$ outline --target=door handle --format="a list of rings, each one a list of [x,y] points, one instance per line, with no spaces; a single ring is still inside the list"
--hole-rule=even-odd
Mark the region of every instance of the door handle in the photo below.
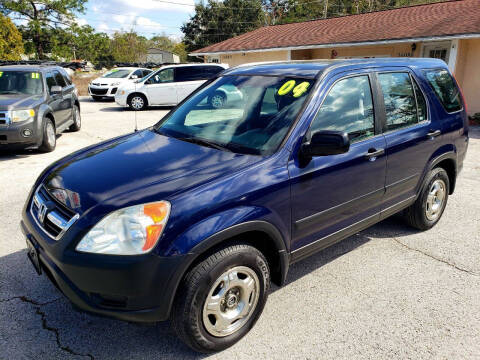
[[[379,149],[371,148],[373,149],[369,149],[365,156],[368,160],[373,161],[379,156],[384,154],[385,152],[385,150],[383,149]]]
[[[432,138],[432,139],[440,135],[441,135],[441,131],[439,130],[437,130],[433,131],[431,129],[429,133],[427,133],[427,137]]]

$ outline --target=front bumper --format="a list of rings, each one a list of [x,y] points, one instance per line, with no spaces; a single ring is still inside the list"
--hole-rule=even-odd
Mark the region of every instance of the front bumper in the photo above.
[[[136,256],[114,256],[79,253],[71,249],[65,243],[73,240],[68,238],[68,232],[58,242],[48,238],[33,220],[30,213],[24,211],[21,223],[22,232],[37,250],[40,266],[57,288],[78,308],[86,312],[128,321],[143,322],[153,322],[167,320],[177,287],[190,262],[191,255],[161,257],[152,253]]]
[[[0,147],[12,147],[16,146],[21,147],[26,147],[38,145],[42,138],[37,128],[37,124],[34,118],[26,121],[17,123],[1,124],[0,127]],[[31,134],[27,136],[23,133],[28,130]]]
[[[115,96],[115,101],[118,105],[123,106],[127,106],[127,99],[128,95],[126,91],[122,94],[120,90]]]
[[[92,96],[106,97],[113,98],[118,90],[118,86],[99,86],[89,85],[88,90],[89,95]]]

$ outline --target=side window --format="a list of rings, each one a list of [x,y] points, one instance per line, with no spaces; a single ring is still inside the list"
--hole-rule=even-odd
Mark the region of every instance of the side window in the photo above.
[[[54,76],[57,83],[57,84],[63,88],[67,86],[65,81],[62,75],[58,71],[54,71]]]
[[[54,75],[52,73],[48,73],[46,76],[46,82],[49,93],[51,93],[51,89],[53,86],[57,86],[57,84],[55,80]]]
[[[384,73],[378,74],[378,79],[382,89],[386,113],[386,125],[387,131],[393,130],[412,125],[419,122],[418,121],[416,102],[415,96],[409,73],[403,72],[396,73]]]
[[[343,79],[334,84],[325,99],[318,113],[311,126],[311,133],[321,130],[327,130],[342,131],[348,133],[351,143],[365,139],[374,135],[374,115],[371,88],[368,76],[362,75]]]
[[[66,71],[62,69],[61,72],[65,81],[65,82],[67,85],[68,86],[72,85],[72,81],[71,81],[70,77]]]
[[[144,69],[143,72],[143,76],[142,77],[146,76],[152,72],[152,70],[148,70]]]
[[[136,70],[132,75],[132,76],[135,75],[138,77],[136,78],[142,78],[143,76],[143,71],[141,70]]]
[[[462,109],[462,103],[460,97],[460,93],[452,78],[447,70],[441,69],[434,70],[427,70],[424,72],[427,79],[434,91],[436,95],[440,101],[447,112],[454,112]]]
[[[199,75],[199,79],[203,79],[207,80],[213,77],[225,69],[221,68],[223,67],[215,66],[201,66],[203,67],[199,67],[199,72],[198,70]]]
[[[423,94],[420,89],[416,81],[413,78],[413,83],[417,102],[418,114],[418,118],[419,122],[421,122],[427,120],[427,106],[426,101]]]
[[[159,84],[164,83],[173,82],[174,78],[174,69],[172,68],[168,68],[170,69],[165,69],[161,71],[149,78],[148,82],[152,84]]]
[[[191,66],[187,67],[179,67],[175,68],[175,82],[181,82],[199,80],[198,76],[199,75],[195,73],[198,72],[198,67],[194,66]]]

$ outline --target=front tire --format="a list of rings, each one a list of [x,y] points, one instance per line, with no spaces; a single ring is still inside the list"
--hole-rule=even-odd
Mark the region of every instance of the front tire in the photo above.
[[[56,146],[56,135],[55,128],[51,119],[47,118],[44,121],[44,125],[42,137],[43,137],[42,143],[40,147],[39,146],[40,151],[45,152],[50,152],[54,150]]]
[[[172,325],[179,338],[195,351],[205,353],[209,353],[223,350],[233,345],[249,332],[261,314],[267,299],[270,286],[270,274],[268,264],[263,254],[255,248],[246,244],[237,244],[225,248],[213,254],[190,270],[185,277],[176,296],[172,313]]]
[[[73,109],[73,119],[74,123],[69,127],[69,130],[72,132],[76,132],[80,130],[81,128],[81,119],[80,110],[78,106],[76,104]]]
[[[128,104],[131,109],[135,111],[141,111],[146,109],[147,105],[147,100],[145,96],[141,94],[133,94],[128,100]]]
[[[427,230],[433,227],[440,219],[443,213],[447,203],[450,184],[447,172],[442,168],[435,168],[427,174],[420,194],[414,204],[413,204],[405,210],[405,216],[408,224],[417,229],[422,230]]]

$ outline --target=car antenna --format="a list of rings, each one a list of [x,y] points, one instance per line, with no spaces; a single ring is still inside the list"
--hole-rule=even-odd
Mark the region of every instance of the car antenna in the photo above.
[[[135,125],[134,132],[138,132],[138,128],[137,115],[137,110],[138,109],[134,108],[134,117]],[[137,92],[137,88],[136,81],[134,81],[135,90],[135,94]]]

